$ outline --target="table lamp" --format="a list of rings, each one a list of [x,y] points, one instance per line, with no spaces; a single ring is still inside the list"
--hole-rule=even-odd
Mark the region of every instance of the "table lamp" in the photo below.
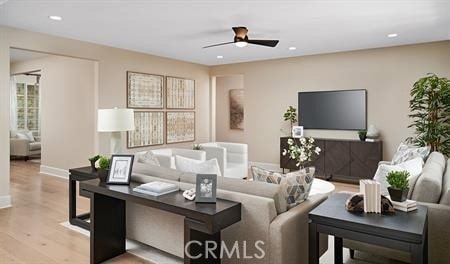
[[[111,154],[118,154],[122,152],[122,146],[121,148],[122,138],[122,131],[130,131],[135,129],[134,124],[134,113],[133,109],[124,109],[114,108],[112,109],[98,109],[98,132],[111,132],[110,145],[111,150]]]

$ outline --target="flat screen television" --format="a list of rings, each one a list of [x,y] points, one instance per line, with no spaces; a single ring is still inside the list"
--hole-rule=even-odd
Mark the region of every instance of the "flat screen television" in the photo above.
[[[317,92],[298,92],[299,125],[304,127],[306,129],[319,129],[342,130],[359,130],[366,129],[367,125],[366,116],[366,94],[366,90],[362,89],[358,90],[323,91]]]

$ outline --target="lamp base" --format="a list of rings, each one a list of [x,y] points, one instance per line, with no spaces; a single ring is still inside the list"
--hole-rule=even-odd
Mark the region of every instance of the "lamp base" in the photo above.
[[[110,149],[111,155],[116,154],[120,154],[122,151],[121,142],[122,144],[122,132],[111,132],[110,145]]]

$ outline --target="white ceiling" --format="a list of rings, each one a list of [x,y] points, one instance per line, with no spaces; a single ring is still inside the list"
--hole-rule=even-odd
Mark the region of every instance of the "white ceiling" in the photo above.
[[[80,0],[26,1],[10,0],[0,6],[0,24],[127,49],[208,65],[212,65],[352,50],[445,40],[450,39],[450,0],[331,0],[299,1],[230,0],[176,1],[170,0],[160,1]],[[280,43],[274,48],[249,45],[243,49],[231,45],[207,49],[201,49],[206,45],[233,40],[232,26],[247,26],[249,30],[249,37],[259,39],[279,39]],[[54,21],[47,19],[49,15],[63,16],[63,21]],[[398,33],[398,38],[386,38],[388,33]],[[295,51],[288,51],[289,46],[298,47]],[[216,59],[217,55],[225,56],[222,60]]]

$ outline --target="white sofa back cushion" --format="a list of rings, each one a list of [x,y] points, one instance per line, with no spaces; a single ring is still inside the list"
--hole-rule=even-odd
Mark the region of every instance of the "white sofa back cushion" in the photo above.
[[[217,159],[211,159],[206,161],[202,161],[194,159],[187,158],[177,155],[175,157],[175,165],[176,169],[184,172],[188,172],[204,174],[215,174],[218,176],[222,176],[218,163]]]

